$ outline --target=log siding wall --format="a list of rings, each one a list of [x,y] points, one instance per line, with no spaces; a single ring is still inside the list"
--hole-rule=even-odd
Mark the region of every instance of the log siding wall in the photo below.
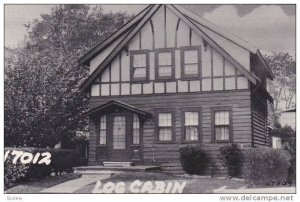
[[[211,109],[218,107],[230,107],[232,110],[232,133],[233,142],[238,144],[244,147],[251,146],[252,137],[251,136],[251,107],[250,90],[241,90],[237,91],[223,92],[189,93],[188,98],[186,93],[176,94],[168,94],[153,96],[147,96],[145,95],[120,97],[116,100],[121,101],[152,113],[152,117],[145,120],[143,127],[143,143],[142,147],[143,153],[143,163],[148,164],[159,164],[164,170],[173,171],[180,171],[181,169],[179,158],[179,148],[188,145],[198,145],[208,154],[214,164],[220,166],[219,157],[219,148],[230,143],[212,143],[212,118]],[[193,143],[188,143],[182,140],[183,133],[182,128],[182,122],[184,118],[181,115],[182,111],[188,107],[201,108],[201,142]],[[174,115],[175,131],[174,141],[171,143],[163,143],[155,141],[156,134],[155,133],[156,121],[155,113],[162,108],[172,110]],[[95,132],[94,122],[90,120],[90,154],[89,165],[97,164],[96,159],[96,149],[98,142]],[[90,97],[90,109],[101,105],[113,99],[109,97]]]

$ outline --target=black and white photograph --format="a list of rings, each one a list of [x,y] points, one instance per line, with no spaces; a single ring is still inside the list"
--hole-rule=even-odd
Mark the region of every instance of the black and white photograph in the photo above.
[[[101,194],[184,194],[213,195],[220,201],[295,201],[296,185],[296,4],[213,4],[181,4],[175,3],[157,4],[87,4],[83,2],[44,4],[14,4],[7,1],[3,5],[3,103],[3,114],[4,192],[6,201],[21,200],[13,197],[24,197],[25,202],[27,194],[47,195],[66,194],[71,197],[81,194],[97,194],[100,200]]]

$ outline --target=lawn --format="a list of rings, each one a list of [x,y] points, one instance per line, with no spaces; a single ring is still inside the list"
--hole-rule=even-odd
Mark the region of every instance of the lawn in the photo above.
[[[111,177],[101,181],[102,185],[108,182],[116,183],[121,182],[125,182],[125,193],[131,193],[129,189],[130,184],[135,180],[139,180],[142,182],[151,181],[154,185],[156,181],[161,181],[165,182],[165,184],[178,182],[180,183],[187,182],[183,190],[183,193],[213,193],[213,190],[219,188],[226,185],[228,189],[229,188],[236,189],[245,186],[244,182],[231,179],[207,178],[202,178],[194,179],[196,178],[177,176],[173,175],[164,173],[138,172],[126,172],[111,176]],[[78,189],[73,193],[92,193],[93,190],[97,182],[95,182]]]
[[[15,193],[37,193],[42,190],[53,186],[70,180],[75,179],[80,177],[82,175],[78,174],[70,173],[71,174],[67,174],[58,176],[48,176],[40,180],[34,180],[20,184],[9,189],[4,192],[10,194]]]

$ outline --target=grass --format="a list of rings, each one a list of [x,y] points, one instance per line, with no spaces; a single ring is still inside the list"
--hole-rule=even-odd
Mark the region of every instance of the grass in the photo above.
[[[245,185],[243,182],[230,179],[223,179],[205,178],[197,179],[185,177],[177,176],[170,174],[162,173],[140,172],[127,172],[123,173],[117,174],[100,182],[104,184],[107,182],[111,182],[115,183],[120,182],[124,182],[126,187],[125,193],[130,193],[129,189],[128,189],[131,183],[136,180],[139,180],[143,182],[149,181],[156,182],[154,181],[174,182],[178,182],[182,183],[182,182],[186,181],[186,185],[182,193],[213,193],[213,190],[219,188],[223,186],[227,186],[227,188],[237,189]],[[78,189],[73,193],[91,193],[95,186],[97,182],[95,182]]]
[[[7,190],[4,192],[9,194],[16,193],[28,194],[31,193],[37,193],[42,190],[53,186],[70,180],[75,179],[80,177],[80,174],[79,174],[69,173],[71,174],[67,174],[58,176],[48,176],[40,180],[31,181],[22,183]]]

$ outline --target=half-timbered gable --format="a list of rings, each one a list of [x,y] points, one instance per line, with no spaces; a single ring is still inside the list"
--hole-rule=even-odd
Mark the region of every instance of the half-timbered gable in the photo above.
[[[236,143],[242,146],[264,146],[268,144],[267,134],[264,133],[267,114],[266,100],[272,100],[266,90],[266,79],[272,79],[273,75],[266,64],[258,49],[244,41],[179,6],[169,5],[150,5],[106,40],[96,46],[80,59],[79,63],[90,66],[90,75],[81,86],[81,90],[87,92],[90,96],[90,110],[87,114],[91,117],[90,128],[90,164],[96,164],[105,161],[133,161],[139,163],[158,163],[165,169],[178,170],[180,166],[179,161],[179,147],[188,144],[201,146],[213,159],[217,159],[219,148],[226,143]]]

